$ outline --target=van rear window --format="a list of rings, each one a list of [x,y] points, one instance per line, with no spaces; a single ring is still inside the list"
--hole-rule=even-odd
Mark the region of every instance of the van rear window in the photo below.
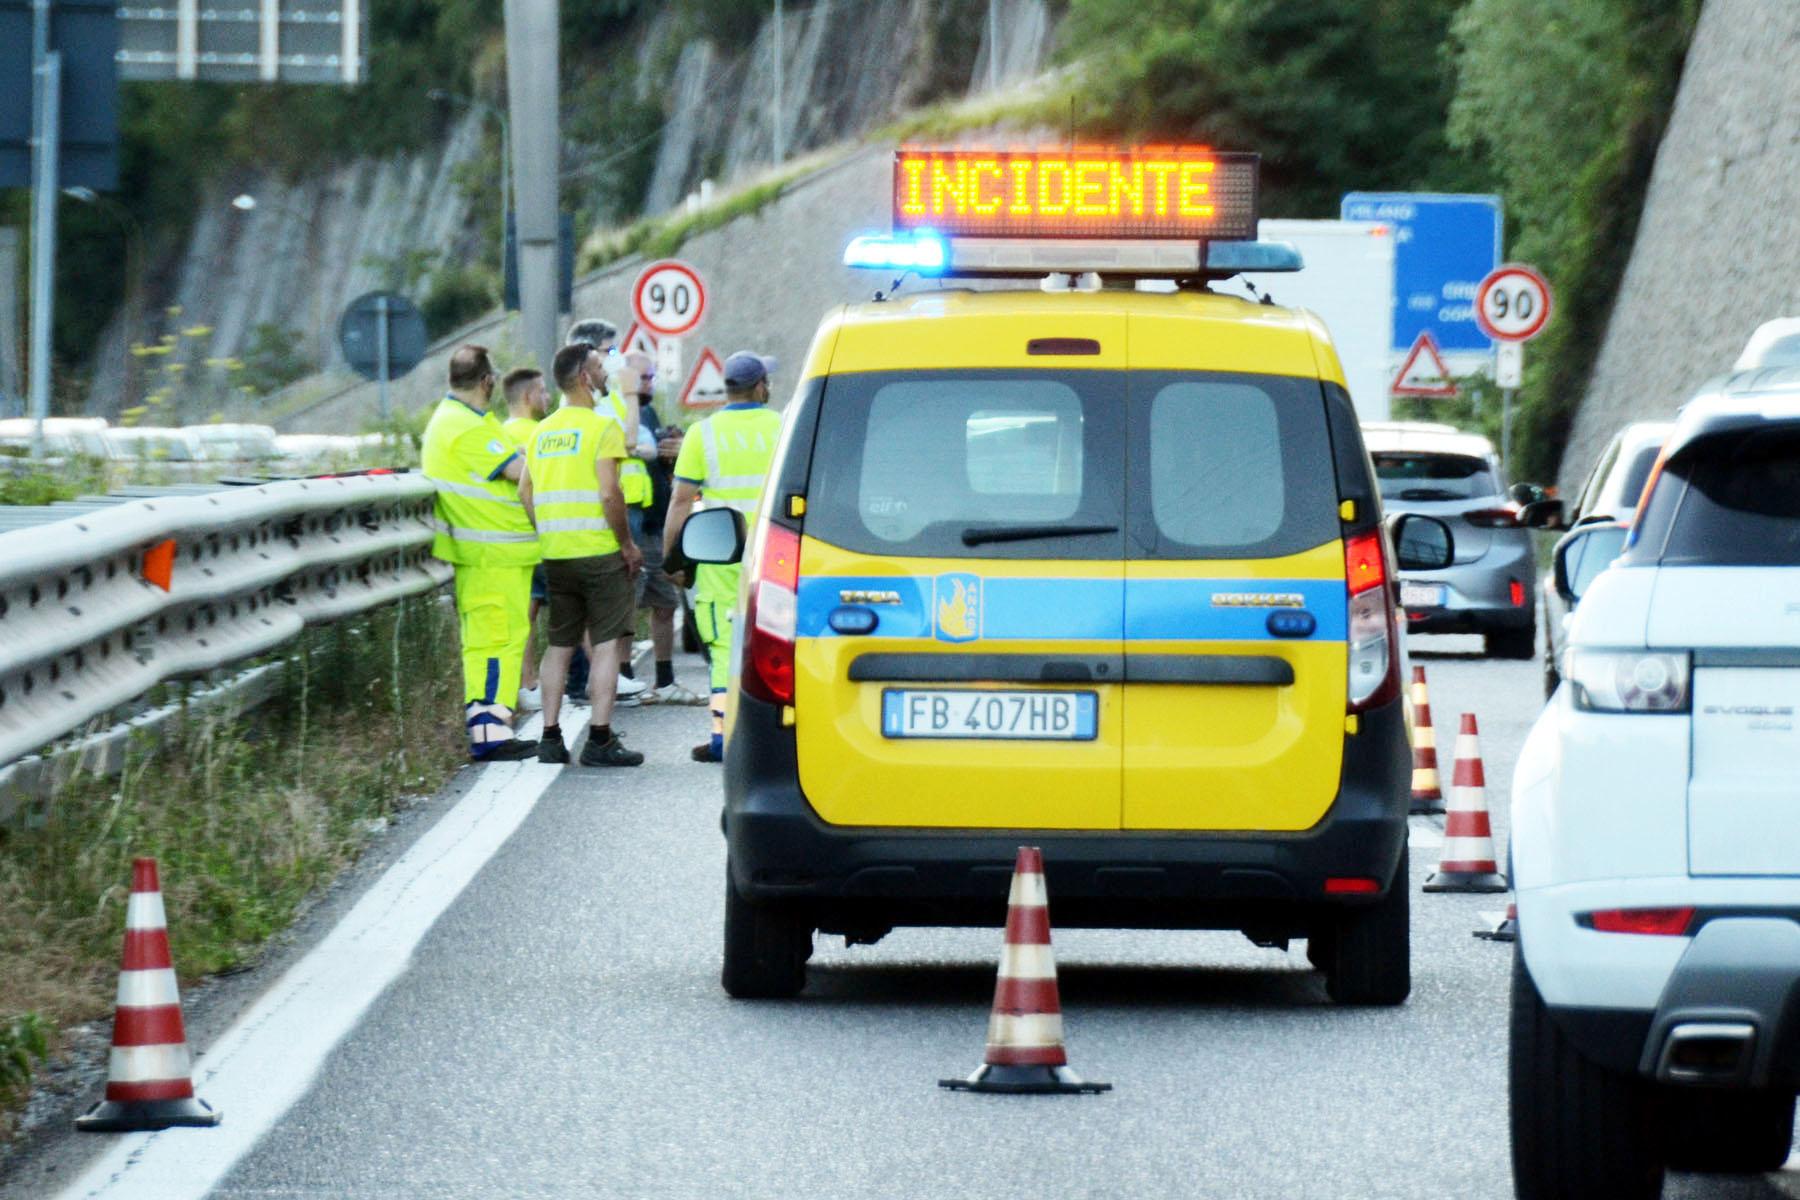
[[[857,553],[946,558],[1269,558],[1310,549],[1338,536],[1337,496],[1323,392],[1317,380],[1194,372],[1015,370],[863,373],[829,377],[821,398],[809,480],[806,528],[811,535]]]

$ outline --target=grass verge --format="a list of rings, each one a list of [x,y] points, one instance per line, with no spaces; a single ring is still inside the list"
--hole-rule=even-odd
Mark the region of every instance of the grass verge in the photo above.
[[[159,860],[175,964],[184,982],[245,965],[298,914],[307,896],[353,860],[372,831],[409,795],[433,794],[464,760],[458,713],[461,685],[454,612],[430,595],[306,634],[291,649],[279,697],[235,721],[198,717],[157,746],[139,746],[119,778],[80,777],[11,828],[0,828],[0,1056],[0,1136],[12,1128],[37,1063],[56,1048],[60,1029],[110,1014],[133,857],[150,854]]]

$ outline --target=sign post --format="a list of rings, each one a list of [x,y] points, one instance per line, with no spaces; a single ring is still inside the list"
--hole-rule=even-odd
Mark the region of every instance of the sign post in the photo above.
[[[1479,284],[1476,293],[1475,316],[1483,332],[1504,346],[1517,346],[1517,350],[1502,355],[1495,374],[1502,388],[1502,436],[1501,457],[1503,466],[1510,467],[1510,447],[1514,398],[1522,372],[1522,344],[1539,335],[1547,324],[1552,310],[1552,292],[1547,280],[1535,268],[1521,264],[1508,264],[1489,273]]]
[[[391,381],[410,372],[424,356],[427,340],[426,328],[421,313],[405,297],[389,292],[374,292],[357,297],[345,310],[339,324],[340,347],[348,365],[364,377],[378,382],[379,414],[384,421],[390,416],[389,385]]]
[[[49,411],[49,371],[53,317],[58,177],[58,154],[60,147],[61,54],[49,50],[50,22],[50,0],[35,0],[33,30],[34,135],[32,205],[32,297],[30,359],[30,411],[32,419],[32,457],[40,460],[45,456],[44,423]]]

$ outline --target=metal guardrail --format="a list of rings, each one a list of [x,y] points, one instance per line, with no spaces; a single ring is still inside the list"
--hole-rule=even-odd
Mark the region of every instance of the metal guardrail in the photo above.
[[[142,696],[156,684],[266,653],[299,634],[306,625],[329,622],[436,588],[449,580],[451,568],[429,556],[434,489],[423,476],[400,474],[300,480],[114,502],[104,498],[63,506],[70,516],[0,533],[0,764],[9,763]],[[175,551],[167,592],[143,577],[145,551],[172,539]]]

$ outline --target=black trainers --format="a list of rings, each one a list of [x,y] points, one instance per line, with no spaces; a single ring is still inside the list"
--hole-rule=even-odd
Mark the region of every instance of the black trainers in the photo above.
[[[540,764],[568,764],[571,758],[560,733],[544,737],[538,744],[537,759]]]
[[[497,743],[480,755],[471,754],[471,759],[477,763],[527,760],[539,752],[539,743],[534,740],[515,739]]]
[[[590,737],[579,758],[580,765],[588,767],[637,767],[644,762],[644,754],[626,748],[616,733],[605,745],[596,745],[594,738]]]
[[[691,757],[694,761],[702,763],[722,763],[722,755],[715,752],[710,741],[692,747]]]

